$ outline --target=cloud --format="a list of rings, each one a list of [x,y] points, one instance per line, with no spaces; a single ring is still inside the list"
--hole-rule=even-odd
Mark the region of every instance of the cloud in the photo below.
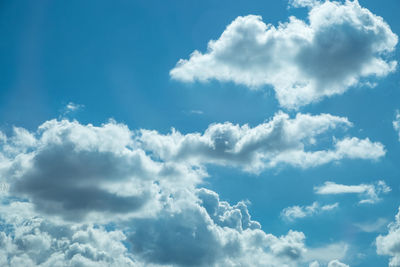
[[[400,209],[395,217],[395,221],[388,225],[388,235],[379,235],[376,239],[377,253],[380,255],[387,255],[391,257],[389,264],[390,267],[395,267],[400,266]]]
[[[15,133],[3,147],[4,165],[3,176],[8,178],[11,195],[27,198],[35,204],[36,209],[48,214],[59,215],[69,220],[80,220],[84,217],[101,214],[99,220],[114,216],[145,212],[155,212],[159,204],[158,199],[161,195],[161,189],[167,195],[168,190],[183,186],[190,188],[196,184],[205,174],[199,167],[195,170],[185,166],[171,163],[161,163],[151,160],[143,150],[134,148],[133,133],[125,125],[116,123],[112,121],[99,127],[91,125],[82,125],[77,122],[50,120],[41,125],[36,133],[29,133],[25,130],[18,129]]]
[[[361,230],[361,231],[370,233],[377,232],[382,232],[385,227],[387,226],[388,222],[388,220],[384,218],[378,218],[378,219],[374,221],[358,223],[354,224],[355,226]]]
[[[322,3],[321,2],[317,0],[289,0],[289,7],[299,8],[300,7],[312,7],[317,5]]]
[[[326,1],[322,5],[315,1],[297,1],[292,2],[292,6],[310,6],[308,21],[303,21],[291,16],[288,22],[280,24],[276,27],[270,24],[265,24],[260,16],[251,15],[238,17],[229,25],[218,39],[210,41],[206,52],[202,53],[196,50],[191,54],[189,59],[181,59],[170,72],[170,76],[174,79],[185,82],[217,80],[223,82],[231,82],[248,86],[252,89],[257,89],[266,85],[272,86],[281,105],[286,108],[296,108],[333,95],[342,94],[351,87],[369,84],[370,77],[384,77],[395,70],[397,62],[389,60],[387,55],[394,50],[398,40],[397,35],[392,32],[388,24],[380,17],[371,13],[368,9],[361,7],[357,1],[347,1],[343,3]]]
[[[77,104],[72,102],[69,102],[65,107],[64,115],[78,110],[84,108],[84,105]]]
[[[3,137],[0,149],[0,173],[10,185],[9,191],[0,200],[0,257],[0,266],[205,266],[246,266],[295,267],[317,259],[309,253],[321,248],[307,248],[305,234],[291,229],[285,235],[277,236],[265,232],[257,221],[252,220],[248,208],[248,202],[229,203],[221,200],[216,192],[199,187],[206,175],[205,167],[179,160],[165,160],[153,155],[154,151],[144,149],[142,132],[129,130],[126,125],[110,121],[100,126],[84,125],[76,121],[52,120],[43,123],[35,133],[16,127],[13,135]],[[338,125],[350,125],[346,119],[327,115],[317,117],[299,114],[300,120],[282,123],[288,134],[283,138],[292,138],[288,133],[296,134],[297,139],[311,144],[315,135]],[[257,133],[239,141],[246,148],[261,144]],[[207,131],[216,138],[216,145],[224,145],[224,139],[219,144],[219,129]],[[263,125],[270,134],[276,130],[272,125]],[[333,256],[325,250],[326,255],[320,252],[318,258]]]
[[[285,208],[281,213],[281,217],[287,220],[292,221],[296,220],[296,219],[308,217],[318,214],[325,211],[330,211],[339,207],[339,203],[335,203],[330,205],[325,205],[321,206],[318,202],[314,202],[312,205],[306,206],[293,206]]]
[[[56,223],[37,216],[29,217],[27,213],[18,213],[19,216],[27,216],[16,219],[10,215],[12,212],[11,208],[17,208],[19,212],[31,207],[26,203],[13,203],[8,215],[2,212],[0,226],[8,230],[0,232],[0,265],[13,267],[36,266],[46,267],[71,266],[119,266],[123,267],[134,266],[138,266],[132,256],[124,245],[126,238],[122,231],[118,230],[107,231],[104,227],[85,224],[81,225],[71,225],[63,223]]]
[[[0,262],[1,266],[128,266],[246,266],[293,267],[302,265],[310,260],[309,251],[325,251],[317,248],[307,248],[304,233],[290,230],[287,234],[278,237],[261,231],[261,225],[250,217],[246,203],[242,202],[232,205],[219,199],[218,193],[202,188],[192,191],[182,190],[164,200],[164,208],[158,211],[156,215],[114,222],[111,226],[88,223],[69,223],[40,215],[33,208],[32,203],[16,201],[0,206],[0,227],[5,230],[0,233]],[[329,250],[325,256],[330,257],[333,250]],[[318,253],[318,259],[325,257],[323,253]]]
[[[315,193],[324,195],[333,194],[358,194],[362,199],[358,202],[361,204],[366,204],[364,203],[373,204],[381,201],[380,194],[385,194],[391,191],[391,188],[383,181],[379,181],[374,184],[370,184],[350,185],[337,184],[333,182],[324,182],[324,185],[315,187],[314,188]]]
[[[397,132],[399,137],[399,142],[400,140],[400,115],[399,111],[396,111],[395,121],[394,119],[393,123],[393,127],[396,132]]]
[[[341,262],[337,260],[334,260],[330,262],[329,263],[327,267],[349,267],[349,265],[342,263]]]
[[[321,266],[318,264],[322,263],[326,265],[334,259],[342,260],[342,259],[346,257],[349,246],[349,245],[343,242],[337,242],[339,243],[334,243],[319,247],[312,248],[308,248],[307,252],[305,253],[304,257],[306,261],[311,261],[310,265],[313,267],[311,264],[313,264],[317,266]]]
[[[137,138],[144,150],[150,151],[154,157],[164,161],[185,162],[192,165],[209,164],[229,165],[239,167],[247,171],[257,173],[266,168],[272,168],[282,164],[304,168],[308,168],[348,158],[353,159],[377,159],[385,155],[385,150],[382,144],[376,142],[372,142],[368,139],[346,138],[339,140],[334,140],[334,148],[326,150],[312,150],[316,142],[316,137],[329,131],[341,127],[346,128],[352,125],[346,118],[334,116],[327,114],[316,115],[302,114],[298,113],[295,118],[291,118],[283,112],[279,112],[270,120],[252,128],[247,125],[239,126],[228,122],[209,125],[203,134],[197,133],[192,133],[184,135],[173,129],[171,133],[164,135],[155,131],[141,130],[141,136]]]
[[[304,233],[289,230],[287,235],[277,237],[262,231],[259,223],[251,220],[245,202],[240,202],[232,206],[228,203],[220,200],[215,192],[200,188],[196,193],[197,199],[193,202],[187,201],[191,197],[185,196],[183,201],[182,196],[174,196],[175,201],[171,202],[154,218],[136,219],[129,223],[131,230],[130,238],[133,254],[152,264],[187,266],[234,266],[241,265],[258,266],[262,265],[269,266],[297,266],[302,260],[303,255],[306,250]]]

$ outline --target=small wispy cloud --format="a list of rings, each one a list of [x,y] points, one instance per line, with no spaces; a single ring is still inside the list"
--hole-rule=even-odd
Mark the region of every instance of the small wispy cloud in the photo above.
[[[285,208],[281,213],[281,217],[289,221],[293,221],[296,219],[308,217],[312,216],[325,211],[329,211],[335,209],[339,207],[339,203],[329,204],[331,205],[325,205],[321,206],[318,202],[314,202],[312,205],[306,206],[298,206],[298,205]]]
[[[201,115],[205,113],[201,110],[191,110],[187,113],[192,114]]]
[[[359,229],[364,232],[371,233],[379,232],[383,232],[388,224],[389,223],[387,219],[383,218],[378,218],[377,220],[373,221],[364,222],[360,223],[355,223],[354,225]]]
[[[341,184],[337,184],[333,182],[328,181],[323,184],[325,185],[313,187],[316,194],[326,195],[333,194],[333,195],[340,194],[358,194],[362,199],[358,202],[361,204],[373,204],[381,200],[380,195],[385,194],[391,191],[391,189],[384,181],[380,180],[374,184],[347,185]]]
[[[399,110],[396,111],[395,120],[393,122],[393,126],[394,130],[398,133],[399,142],[400,140],[400,114]]]
[[[72,103],[74,102],[70,102],[62,109],[62,113],[61,117],[63,117],[71,113],[77,112],[78,111],[84,108],[84,105],[80,104]]]

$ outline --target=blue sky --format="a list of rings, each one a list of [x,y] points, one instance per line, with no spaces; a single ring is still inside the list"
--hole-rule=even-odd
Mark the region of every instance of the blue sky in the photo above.
[[[0,266],[329,266],[400,266],[400,229],[399,200],[400,116],[396,117],[400,104],[397,39],[400,32],[400,22],[396,12],[400,7],[399,0],[320,2],[316,0],[232,1],[127,1],[7,1],[0,4],[0,195],[2,199],[0,221]]]

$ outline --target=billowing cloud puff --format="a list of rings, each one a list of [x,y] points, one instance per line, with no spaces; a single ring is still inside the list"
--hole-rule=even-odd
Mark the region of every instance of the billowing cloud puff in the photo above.
[[[287,234],[278,237],[264,232],[258,222],[251,220],[247,206],[243,201],[233,205],[220,200],[217,193],[203,188],[193,191],[182,190],[164,201],[164,208],[154,216],[118,221],[104,226],[91,223],[68,223],[48,218],[44,218],[33,210],[31,203],[16,201],[0,206],[0,227],[5,230],[0,233],[0,262],[1,266],[117,266],[244,266],[292,267],[302,266],[308,262],[314,249],[320,259],[329,260],[332,249],[324,255],[323,249],[306,247],[304,233],[290,230]]]
[[[32,216],[27,209],[33,209],[29,203],[17,202],[13,202],[6,211],[3,207],[0,219],[0,225],[4,231],[0,232],[0,265],[5,267],[9,266],[14,267],[37,266],[46,267],[87,266],[119,266],[123,267],[134,266],[138,266],[132,256],[124,244],[126,237],[122,231],[118,230],[107,231],[103,226],[83,225],[73,225],[62,223],[55,223],[37,216]]]
[[[122,215],[140,211],[147,212],[156,210],[161,191],[178,187],[182,183],[189,188],[198,182],[204,173],[200,170],[193,170],[186,167],[172,164],[161,164],[150,159],[143,150],[134,148],[133,133],[124,125],[110,122],[99,127],[91,125],[82,125],[77,122],[51,120],[41,125],[36,133],[30,133],[23,129],[15,128],[15,133],[3,146],[2,152],[4,169],[4,177],[8,177],[10,185],[10,194],[27,198],[34,203],[36,208],[48,214],[57,214],[71,220],[80,220],[84,217],[97,214]],[[166,185],[173,183],[173,187]]]
[[[246,202],[240,202],[234,205],[220,200],[217,193],[200,187],[200,183],[207,174],[199,162],[192,164],[185,161],[167,159],[155,155],[155,150],[145,150],[143,132],[133,132],[124,125],[111,121],[100,126],[84,125],[77,122],[51,120],[41,125],[35,133],[16,127],[12,136],[1,135],[1,173],[10,185],[10,191],[1,196],[0,215],[0,229],[4,229],[0,237],[0,261],[2,266],[233,266],[240,265],[282,267],[299,266],[315,260],[323,260],[327,262],[333,258],[331,249],[306,247],[304,233],[291,230],[285,235],[277,236],[264,232],[259,223],[251,219]],[[275,144],[266,144],[266,148],[279,152],[279,145],[288,146],[283,150],[313,142],[314,136],[338,125],[350,125],[347,119],[326,115],[316,116],[300,115],[291,121],[286,114],[281,114],[275,120],[282,126],[278,132],[275,125],[262,125],[257,133],[246,127],[226,126],[239,130],[239,139],[233,139],[245,149],[251,150],[269,140],[282,140]],[[207,130],[216,147],[225,153],[224,129]],[[234,158],[226,157],[225,162],[236,162]],[[159,139],[157,145],[168,140]],[[294,145],[289,140],[296,137]]]
[[[197,199],[193,203],[186,200],[191,198],[185,195],[185,201],[178,200],[181,196],[172,196],[176,200],[168,204],[155,218],[137,219],[129,223],[131,233],[128,237],[132,244],[133,253],[148,262],[163,265],[167,264],[183,266],[235,266],[239,265],[264,266],[297,266],[303,259],[303,255],[306,251],[304,234],[299,232],[291,231],[285,236],[277,237],[262,231],[259,223],[251,220],[245,203],[241,202],[233,206],[220,200],[216,193],[205,189],[200,189],[196,191]]]
[[[361,204],[368,203],[373,204],[381,200],[380,194],[390,193],[391,189],[384,181],[379,181],[374,184],[370,184],[350,185],[337,184],[333,182],[327,182],[323,183],[325,184],[321,186],[314,187],[315,193],[324,195],[331,194],[358,194],[362,199],[358,202]]]
[[[330,211],[335,209],[339,207],[339,203],[336,203],[328,205],[323,205],[321,206],[318,202],[314,202],[312,205],[306,206],[298,206],[298,205],[285,208],[281,213],[281,217],[287,220],[292,221],[296,219],[312,216],[325,211]]]
[[[393,223],[389,224],[388,229],[388,235],[379,235],[376,239],[377,253],[380,255],[387,255],[391,257],[389,264],[390,267],[396,267],[400,266],[400,207],[398,212]]]
[[[162,135],[155,131],[142,130],[139,140],[146,151],[151,151],[155,157],[167,161],[187,162],[195,165],[207,163],[237,166],[251,172],[258,172],[266,168],[271,168],[281,164],[286,164],[303,168],[308,168],[347,158],[377,159],[385,155],[385,150],[382,144],[376,142],[372,142],[368,139],[346,138],[339,140],[335,140],[333,148],[328,150],[311,150],[316,141],[316,137],[332,129],[352,126],[346,118],[323,114],[315,116],[304,114],[297,114],[295,118],[290,118],[287,114],[279,112],[269,121],[252,128],[247,125],[240,126],[228,123],[210,125],[203,134],[195,133],[183,135],[174,130],[170,134]]]
[[[188,60],[181,59],[170,72],[171,78],[186,82],[216,80],[223,82],[231,81],[238,84],[242,84],[254,89],[267,85],[272,86],[281,105],[287,108],[296,108],[319,100],[324,97],[344,93],[348,88],[362,84],[370,77],[383,77],[395,70],[397,62],[387,59],[387,54],[395,49],[398,38],[382,18],[361,7],[357,1],[347,1],[343,3],[327,1],[323,3],[316,1],[294,1],[294,6],[309,6],[308,22],[290,16],[288,23],[282,23],[277,27],[270,24],[265,24],[260,16],[250,15],[237,18],[229,25],[218,39],[209,42],[207,52],[194,51]]]

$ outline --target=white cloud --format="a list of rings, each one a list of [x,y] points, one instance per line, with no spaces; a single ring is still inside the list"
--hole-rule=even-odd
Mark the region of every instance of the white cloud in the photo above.
[[[148,156],[153,151],[143,150],[142,135],[132,131],[125,125],[111,121],[100,126],[84,125],[77,122],[51,120],[42,124],[36,132],[15,131],[15,136],[4,138],[1,152],[6,163],[0,171],[10,185],[9,195],[2,196],[0,208],[0,228],[5,229],[0,236],[0,266],[189,266],[248,266],[293,267],[332,256],[331,252],[316,247],[308,248],[305,243],[305,234],[290,229],[286,235],[278,236],[264,232],[258,222],[252,220],[245,201],[233,205],[220,200],[217,193],[198,186],[207,174],[202,166],[192,166],[180,161],[166,161]],[[308,115],[299,115],[300,120],[284,124],[289,130],[284,138],[292,138],[289,133],[296,134],[296,139],[312,143],[313,136],[337,125],[349,125],[347,119],[326,115],[315,117]],[[251,135],[239,140],[243,148],[260,143],[258,135]],[[323,251],[317,258],[312,258],[310,252],[318,250]],[[264,125],[269,133],[277,130],[272,126]],[[219,129],[207,132],[217,138]],[[33,142],[13,142],[19,138]],[[3,150],[7,146],[15,149]]]
[[[339,207],[339,203],[329,204],[331,205],[325,205],[321,206],[318,202],[314,202],[312,205],[306,206],[293,206],[286,208],[281,212],[281,216],[285,219],[291,221],[296,220],[294,219],[309,217],[320,213],[326,211],[330,211]]]
[[[228,165],[240,167],[249,172],[259,172],[266,168],[272,168],[282,164],[286,164],[303,168],[308,168],[348,158],[353,159],[357,158],[364,159],[377,159],[385,155],[385,150],[382,144],[376,142],[372,142],[368,139],[346,138],[334,141],[334,148],[326,150],[318,150],[312,149],[316,143],[316,137],[329,131],[341,127],[346,128],[352,125],[346,118],[323,114],[314,116],[307,114],[298,114],[292,119],[286,113],[279,112],[269,121],[252,128],[247,125],[239,126],[231,123],[215,124],[210,125],[203,134],[197,133],[192,133],[184,135],[173,129],[170,134],[163,135],[156,131],[142,130],[141,136],[136,139],[141,142],[144,150],[151,151],[153,156],[164,161],[183,162],[194,165],[212,163],[210,164]]]
[[[400,207],[399,211],[395,217],[395,221],[388,225],[388,235],[379,235],[376,239],[377,253],[380,255],[387,255],[391,257],[389,264],[390,267],[396,267],[400,266]]]
[[[154,212],[159,208],[159,198],[162,194],[168,194],[170,190],[182,187],[189,188],[193,187],[207,174],[200,168],[193,169],[187,166],[170,163],[162,163],[151,160],[142,149],[134,148],[133,133],[125,125],[116,123],[112,121],[99,127],[91,125],[82,125],[77,122],[50,120],[41,125],[36,133],[29,133],[25,130],[18,129],[15,133],[3,147],[4,164],[3,177],[7,178],[10,185],[9,194],[27,198],[43,213],[58,215],[70,220],[81,220],[85,217],[95,216],[99,220],[109,220],[115,216],[139,215],[143,213]],[[29,150],[25,149],[29,144]]]
[[[395,49],[398,39],[397,35],[392,32],[388,24],[380,17],[361,7],[357,1],[347,1],[343,3],[327,1],[322,4],[307,0],[297,0],[292,2],[293,6],[310,6],[308,21],[303,21],[291,16],[288,22],[280,24],[276,27],[270,24],[265,24],[260,16],[250,15],[242,17],[238,17],[227,27],[218,40],[213,40],[208,43],[208,50],[204,53],[194,51],[188,60],[181,59],[170,72],[171,78],[186,82],[217,80],[223,82],[232,81],[237,84],[242,84],[254,89],[267,85],[272,86],[281,105],[287,108],[296,108],[320,100],[321,98],[343,93],[351,87],[372,83],[368,80],[372,77],[384,77],[395,70],[397,62],[387,59],[387,54]]]
[[[324,182],[324,185],[314,187],[314,191],[318,194],[326,195],[329,194],[358,194],[362,199],[358,202],[361,204],[368,203],[373,204],[381,200],[380,195],[390,192],[391,188],[383,181],[379,181],[374,184],[370,184],[350,185],[337,184],[333,182]]]
[[[393,122],[393,126],[394,130],[398,133],[399,140],[400,142],[400,115],[399,111],[396,111],[395,120]]]
[[[85,105],[78,104],[71,102],[69,102],[65,107],[65,114],[76,111],[83,108],[84,106]]]
[[[340,243],[334,243],[319,247],[313,248],[309,248],[305,254],[304,257],[306,261],[315,261],[319,264],[320,263],[328,264],[333,259],[337,259],[341,260],[346,257],[349,245],[343,242],[338,242]]]

